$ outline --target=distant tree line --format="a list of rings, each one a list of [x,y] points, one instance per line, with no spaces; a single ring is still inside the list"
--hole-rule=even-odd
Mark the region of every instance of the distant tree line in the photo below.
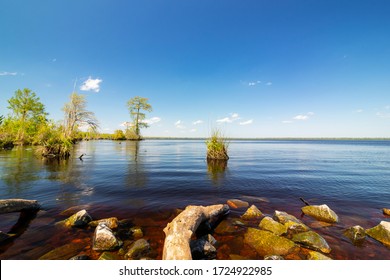
[[[8,116],[0,115],[0,148],[10,148],[16,145],[35,145],[39,147],[37,150],[43,157],[53,157],[64,158],[69,157],[73,144],[79,140],[86,139],[141,140],[140,128],[148,127],[143,111],[152,111],[152,106],[147,103],[148,99],[137,96],[129,100],[127,104],[133,122],[128,125],[125,131],[117,130],[112,134],[102,134],[98,132],[99,127],[99,123],[92,111],[87,110],[87,103],[85,95],[74,92],[70,95],[69,102],[65,103],[62,109],[64,113],[64,118],[60,123],[49,119],[45,107],[36,93],[27,88],[22,90],[18,89],[15,93],[8,101],[8,108],[10,112]]]

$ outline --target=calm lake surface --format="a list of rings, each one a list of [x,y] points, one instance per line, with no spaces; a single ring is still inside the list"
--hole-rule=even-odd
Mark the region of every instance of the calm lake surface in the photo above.
[[[54,224],[66,218],[61,212],[73,206],[83,206],[96,219],[115,216],[119,219],[130,219],[134,225],[143,227],[145,236],[156,250],[156,258],[160,258],[164,237],[162,230],[177,214],[177,209],[190,205],[207,205],[225,203],[228,199],[239,198],[255,205],[266,215],[272,216],[274,210],[285,211],[296,216],[323,236],[328,242],[332,250],[329,256],[336,259],[390,259],[390,249],[370,238],[361,246],[354,246],[342,233],[343,229],[359,224],[365,228],[373,227],[383,220],[390,221],[390,217],[382,215],[382,207],[390,208],[390,141],[231,141],[229,147],[230,159],[226,165],[209,166],[205,159],[206,147],[202,140],[147,140],[140,142],[122,141],[82,141],[76,145],[72,157],[65,161],[48,161],[35,156],[33,148],[16,148],[11,151],[0,151],[0,199],[21,198],[38,200],[44,209],[26,221],[16,213],[0,215],[0,230],[19,235],[13,241],[0,246],[0,259],[36,259],[54,248],[79,240],[87,240],[93,236],[93,230],[76,229],[65,231]],[[312,204],[328,204],[339,216],[340,222],[335,225],[324,227],[309,217],[301,215],[302,202],[300,196]],[[215,236],[222,251],[217,258],[229,258],[229,254],[245,255],[250,258],[259,258],[253,253],[242,248],[242,236]],[[233,209],[227,219],[239,217],[246,209]],[[77,156],[86,153],[81,162]],[[85,253],[93,251],[87,246]],[[92,252],[90,258],[99,257]]]

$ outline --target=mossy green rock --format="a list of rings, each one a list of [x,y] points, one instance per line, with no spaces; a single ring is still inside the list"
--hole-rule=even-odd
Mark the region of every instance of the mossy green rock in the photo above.
[[[294,216],[282,211],[277,211],[277,209],[274,213],[273,218],[275,220],[282,224],[284,224],[288,222],[289,221],[296,222],[294,223],[299,223],[304,224],[301,221]]]
[[[332,260],[332,259],[316,251],[310,251],[308,255],[307,254],[307,259],[310,260]]]
[[[245,213],[240,217],[245,220],[249,220],[259,218],[263,215],[261,211],[254,205],[253,205],[247,209]]]
[[[294,216],[282,211],[278,211],[276,210],[273,215],[273,219],[286,226],[289,235],[290,234],[294,234],[302,232],[305,232],[310,230],[310,228],[304,224],[301,220],[298,219]]]
[[[150,252],[151,248],[149,243],[144,239],[140,239],[136,241],[129,247],[127,254],[126,252],[125,257],[127,259],[137,260],[147,256]]]
[[[88,223],[92,221],[92,219],[85,209],[74,214],[64,221],[65,226],[72,227],[82,227],[88,225]]]
[[[312,217],[318,220],[330,223],[334,223],[338,222],[338,217],[336,213],[325,204],[321,205],[309,205],[301,208],[303,213]]]
[[[262,219],[259,225],[259,227],[260,229],[269,231],[279,236],[286,233],[287,231],[287,227],[284,225],[276,221],[269,217],[266,217]]]
[[[139,227],[132,227],[131,229],[130,227],[129,233],[134,239],[138,239],[143,237],[144,235],[142,229]]]
[[[353,244],[358,245],[362,243],[365,239],[366,238],[366,234],[365,229],[358,225],[356,225],[345,230],[343,234],[351,240]]]
[[[390,246],[390,222],[382,221],[378,225],[372,228],[366,230],[366,233],[371,237],[375,239],[385,245]]]
[[[117,255],[116,255],[111,252],[110,252],[104,251],[106,252],[103,252],[100,256],[98,260],[117,260],[119,259]]]
[[[38,259],[42,260],[67,260],[76,255],[80,253],[87,245],[85,242],[76,242],[74,243],[70,243],[57,248],[45,254]]]
[[[292,240],[297,243],[298,243],[307,248],[323,252],[324,253],[328,253],[332,250],[331,249],[325,239],[314,231],[307,231],[309,232],[304,232],[293,235]]]
[[[285,255],[289,253],[296,245],[295,243],[288,239],[283,237],[278,236],[268,231],[255,229],[256,228],[248,228],[248,229],[244,236],[244,242],[257,251],[258,254],[262,256],[271,255]]]
[[[89,226],[94,227],[98,227],[96,226],[100,223],[105,223],[109,228],[114,230],[118,228],[118,223],[119,225],[118,219],[115,217],[110,217],[112,218],[107,218],[93,221],[89,222]]]

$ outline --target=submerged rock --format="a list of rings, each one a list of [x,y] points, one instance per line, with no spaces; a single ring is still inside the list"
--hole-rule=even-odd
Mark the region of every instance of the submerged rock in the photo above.
[[[386,215],[390,216],[390,209],[387,208],[383,208],[383,213]]]
[[[70,243],[54,249],[51,251],[45,254],[38,259],[42,260],[67,260],[77,255],[85,248],[86,244],[85,242],[78,242],[74,243]]]
[[[307,254],[307,259],[310,260],[332,260],[332,259],[316,251],[310,251],[308,255]]]
[[[93,242],[93,250],[101,251],[104,250],[113,250],[120,246],[121,242],[117,240],[117,239],[110,228],[104,223],[99,223],[95,230]]]
[[[305,206],[301,208],[303,213],[312,217],[318,220],[331,223],[335,223],[338,222],[338,217],[336,213],[332,210],[325,204],[321,205],[311,205]]]
[[[345,230],[343,234],[351,240],[354,245],[358,245],[364,242],[365,238],[366,238],[366,234],[365,229],[358,225],[356,225]]]
[[[0,242],[2,242],[10,238],[11,237],[7,234],[1,231],[0,232]]]
[[[297,245],[289,239],[282,237],[278,236],[268,231],[255,229],[256,228],[248,228],[248,229],[244,236],[244,242],[257,251],[258,254],[262,256],[271,255],[285,255],[289,253]]]
[[[241,216],[242,219],[247,220],[259,218],[263,215],[261,211],[254,205],[253,205],[247,209],[245,213]]]
[[[248,207],[249,205],[249,203],[245,201],[237,199],[231,199],[227,201],[227,203],[229,206],[229,207],[237,209],[237,208],[241,208]]]
[[[372,228],[366,230],[366,233],[371,237],[375,239],[385,245],[390,246],[390,222],[382,221],[378,225]]]
[[[227,219],[222,221],[221,221],[215,229],[214,232],[218,234],[224,235],[229,234],[239,233],[240,232],[245,231],[245,226],[242,222],[237,219]]]
[[[64,221],[65,226],[72,227],[82,227],[88,225],[88,223],[92,221],[92,219],[85,209],[76,213]]]
[[[100,223],[105,223],[110,229],[114,230],[118,228],[118,223],[119,225],[118,219],[115,217],[110,217],[112,218],[107,218],[93,221],[89,222],[89,226],[94,227],[95,227]]]
[[[292,237],[292,240],[297,243],[301,244],[301,245],[310,249],[317,250],[318,252],[318,250],[324,253],[328,253],[332,250],[331,249],[325,239],[314,231],[307,231],[309,232],[304,232],[296,234]]]
[[[268,255],[264,257],[264,260],[283,260],[285,259],[281,256],[277,255]]]
[[[119,259],[117,255],[116,255],[111,252],[110,252],[104,251],[106,252],[103,252],[100,256],[98,260],[117,260]]]
[[[69,259],[70,260],[88,260],[90,259],[89,256],[82,254],[81,255],[77,255]]]
[[[210,259],[215,259],[217,255],[217,251],[216,249],[208,240],[201,238],[202,239],[193,240],[190,242],[190,246],[193,260],[194,259],[207,259],[212,260]]]
[[[144,235],[142,229],[139,227],[135,227],[137,226],[133,227],[129,229],[129,233],[134,239],[138,239],[143,237]]]
[[[269,231],[279,236],[285,234],[287,231],[287,227],[284,225],[276,221],[269,217],[266,217],[262,219],[259,225],[259,227],[260,229]]]
[[[150,253],[151,249],[150,244],[144,239],[140,239],[136,241],[135,241],[129,248],[126,254],[125,253],[125,258],[128,259],[135,260],[140,259],[146,257]]]

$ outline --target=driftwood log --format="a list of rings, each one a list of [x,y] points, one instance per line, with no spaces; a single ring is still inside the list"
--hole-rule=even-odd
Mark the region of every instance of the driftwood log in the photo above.
[[[15,199],[2,199],[4,200],[0,200],[0,214],[8,213],[13,212],[28,211],[33,210],[37,210],[41,209],[39,203],[35,200]]]
[[[189,206],[175,218],[163,229],[166,236],[163,249],[163,253],[162,260],[192,260],[190,245],[191,238],[201,223],[225,214],[229,211],[229,206],[225,204],[218,204],[220,205],[204,206]]]

